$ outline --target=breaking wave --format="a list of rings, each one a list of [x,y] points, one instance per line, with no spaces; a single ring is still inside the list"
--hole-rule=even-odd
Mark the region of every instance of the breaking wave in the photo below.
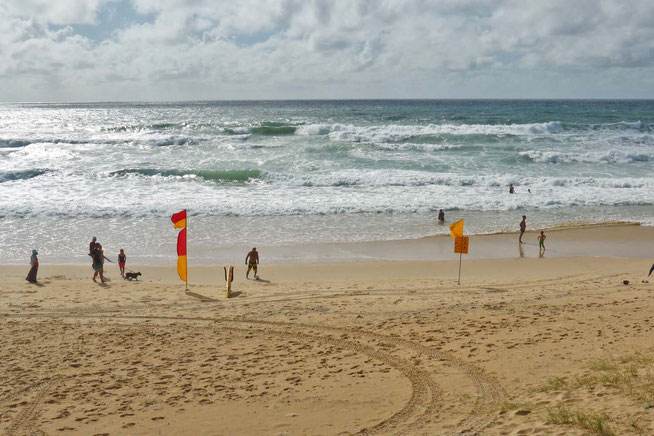
[[[576,163],[634,163],[649,162],[653,159],[652,155],[643,153],[631,153],[613,150],[605,153],[590,153],[578,154],[550,151],[529,150],[519,153],[520,157],[527,161],[539,163],[549,163],[556,164],[561,163],[565,164]]]
[[[131,175],[150,177],[156,176],[163,177],[185,179],[192,179],[199,178],[205,180],[219,182],[246,182],[261,179],[261,172],[258,170],[172,170],[150,169],[123,169],[125,170],[114,171],[107,174],[108,177],[125,177]]]
[[[33,141],[26,140],[4,139],[0,139],[0,148],[17,148],[24,147],[31,144]]]
[[[0,172],[0,183],[17,180],[25,180],[34,178],[40,176],[49,172],[51,170],[45,169],[31,169],[33,170],[13,171]]]
[[[322,124],[314,124],[297,127],[296,135],[329,135],[330,139],[337,141],[360,142],[395,142],[407,140],[411,138],[429,135],[516,135],[520,136],[529,135],[548,135],[561,133],[565,130],[561,122],[555,121],[544,123],[497,125],[467,124],[431,124],[423,126],[417,125],[384,125],[362,126],[335,124],[330,125]]]

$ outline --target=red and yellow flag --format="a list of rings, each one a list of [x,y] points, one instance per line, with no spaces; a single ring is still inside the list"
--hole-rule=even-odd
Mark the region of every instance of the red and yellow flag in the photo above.
[[[451,231],[450,236],[453,238],[461,237],[463,236],[463,232],[464,220],[462,219],[450,225],[449,227]]]
[[[182,281],[187,281],[187,248],[186,225],[186,210],[173,214],[171,220],[174,224],[174,228],[182,228],[178,235],[177,244],[177,252],[178,256],[177,267],[177,271],[179,276]]]
[[[186,228],[186,210],[183,210],[183,211],[176,213],[172,215],[171,220],[174,224],[174,229],[181,228]]]

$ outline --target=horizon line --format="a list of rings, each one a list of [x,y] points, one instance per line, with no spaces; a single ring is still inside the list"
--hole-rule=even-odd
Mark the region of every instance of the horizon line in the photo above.
[[[186,100],[182,99],[178,100],[81,100],[59,101],[0,101],[0,104],[60,104],[64,105],[69,104],[117,104],[121,103],[144,104],[163,104],[184,103],[243,102],[337,102],[370,101],[468,101],[567,101],[571,102],[590,101],[654,101],[654,98],[341,98],[301,98],[295,99],[269,98],[267,99],[192,99]]]

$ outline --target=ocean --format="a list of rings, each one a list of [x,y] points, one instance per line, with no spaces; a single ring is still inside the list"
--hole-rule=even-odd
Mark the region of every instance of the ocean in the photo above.
[[[187,208],[189,216],[189,260],[201,263],[225,262],[226,247],[285,246],[334,242],[412,239],[449,232],[435,221],[439,209],[444,209],[448,223],[464,217],[466,234],[516,231],[522,214],[528,215],[528,229],[618,221],[654,225],[654,101],[371,100],[367,101],[253,101],[158,103],[0,104],[0,263],[26,262],[33,247],[52,262],[88,262],[87,250],[90,237],[96,235],[110,254],[124,247],[133,262],[167,264],[175,259],[175,232],[169,220],[170,214]],[[515,185],[516,194],[508,194],[509,184]]]

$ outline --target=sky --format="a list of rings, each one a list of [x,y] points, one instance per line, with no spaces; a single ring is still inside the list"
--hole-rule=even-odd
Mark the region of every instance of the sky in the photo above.
[[[270,99],[445,98],[654,98],[654,0],[207,0],[0,0],[0,101],[142,101]]]

